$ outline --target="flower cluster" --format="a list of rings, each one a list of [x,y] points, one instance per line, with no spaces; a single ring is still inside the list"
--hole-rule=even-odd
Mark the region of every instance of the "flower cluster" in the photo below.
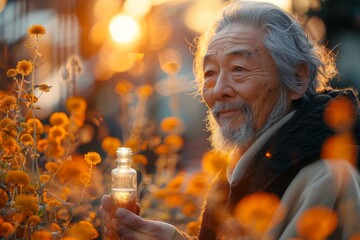
[[[66,112],[53,112],[45,125],[37,116],[38,107],[38,99],[51,90],[51,86],[44,84],[36,84],[34,74],[38,59],[42,56],[39,51],[39,39],[46,33],[46,29],[40,25],[34,25],[28,29],[28,34],[36,39],[36,45],[28,47],[34,50],[34,58],[30,60],[22,60],[17,63],[16,68],[12,68],[7,71],[7,76],[13,88],[0,94],[0,217],[0,237],[16,239],[94,239],[100,236],[95,226],[99,225],[95,212],[88,205],[85,200],[93,197],[93,190],[89,190],[93,185],[92,172],[97,170],[94,168],[101,160],[100,154],[91,151],[83,156],[74,153],[79,143],[77,135],[85,124],[87,104],[85,99],[79,96],[69,97],[66,102]]]

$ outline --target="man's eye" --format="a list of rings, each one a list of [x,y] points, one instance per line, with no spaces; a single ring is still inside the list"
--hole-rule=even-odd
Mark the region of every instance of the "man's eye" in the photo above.
[[[234,66],[233,69],[234,72],[240,72],[244,70],[245,69],[239,66]]]
[[[208,71],[204,72],[204,78],[207,78],[212,77],[216,74],[215,73],[214,71]]]

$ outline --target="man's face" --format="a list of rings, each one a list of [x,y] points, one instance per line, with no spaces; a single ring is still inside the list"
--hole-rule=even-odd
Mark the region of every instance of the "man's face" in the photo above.
[[[280,95],[282,90],[275,64],[262,42],[261,36],[256,28],[250,26],[238,24],[232,24],[222,30],[212,38],[205,56],[203,65],[204,79],[202,90],[203,98],[209,108],[209,114],[208,118],[213,140],[213,146],[221,138],[227,142],[225,145],[245,145],[254,138],[255,134],[259,132],[264,126],[273,112],[273,108],[279,103]],[[282,108],[281,117],[285,114],[289,106],[289,101],[285,100],[280,108]],[[277,120],[280,118],[276,116]]]

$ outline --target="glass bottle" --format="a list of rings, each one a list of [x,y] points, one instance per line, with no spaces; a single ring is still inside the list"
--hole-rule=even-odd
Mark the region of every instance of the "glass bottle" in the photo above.
[[[111,212],[115,213],[118,207],[125,208],[135,213],[136,213],[137,195],[137,172],[131,166],[132,156],[132,152],[130,148],[122,147],[117,149],[117,157],[115,161],[117,165],[117,167],[111,171],[111,189],[112,207]]]

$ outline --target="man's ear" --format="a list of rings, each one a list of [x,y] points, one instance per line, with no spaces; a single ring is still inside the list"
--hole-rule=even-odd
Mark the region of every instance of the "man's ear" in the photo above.
[[[290,93],[289,91],[289,96],[292,101],[300,99],[305,93],[308,87],[309,81],[309,73],[308,66],[305,64],[299,64],[295,73],[295,76],[294,76],[297,82],[300,87],[300,90],[296,92],[291,91]]]

